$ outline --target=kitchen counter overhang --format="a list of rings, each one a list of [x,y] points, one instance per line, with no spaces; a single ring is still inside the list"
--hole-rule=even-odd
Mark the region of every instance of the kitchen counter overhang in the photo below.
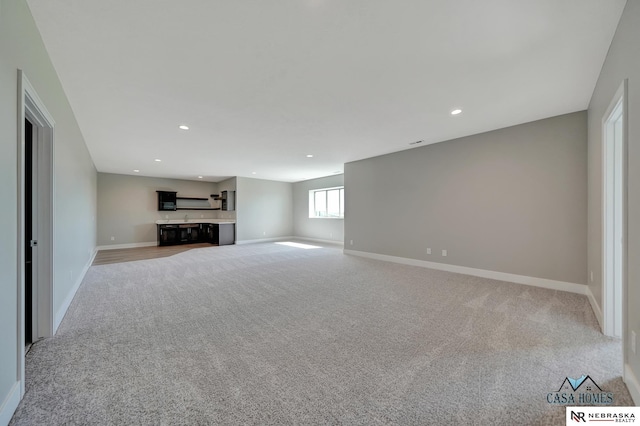
[[[192,219],[188,220],[158,220],[155,222],[157,225],[174,224],[198,224],[202,223],[213,224],[235,224],[236,222],[235,220],[225,219]]]

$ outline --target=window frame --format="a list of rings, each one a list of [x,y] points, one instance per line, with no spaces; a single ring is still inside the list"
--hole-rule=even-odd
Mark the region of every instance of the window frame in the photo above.
[[[344,185],[333,187],[313,189],[309,190],[309,219],[344,219],[345,212],[344,199]],[[338,199],[338,210],[339,216],[329,216],[328,193],[335,190],[339,190]],[[315,205],[316,199],[316,194],[316,193],[325,192],[325,208],[324,210],[325,216],[320,216],[316,215],[317,210]]]

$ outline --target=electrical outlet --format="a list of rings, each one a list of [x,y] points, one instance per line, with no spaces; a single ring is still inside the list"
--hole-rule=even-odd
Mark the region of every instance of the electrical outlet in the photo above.
[[[332,231],[330,234],[330,238],[332,238],[332,234],[333,236]]]
[[[113,241],[115,240],[115,237],[113,236],[111,236],[110,240]]]
[[[352,240],[350,240],[350,245],[353,245],[354,241]]]
[[[635,331],[631,331],[631,349],[634,355],[635,354],[637,353],[637,344],[636,333]]]
[[[266,231],[263,231],[263,236],[266,236]]]
[[[426,252],[428,256],[429,255],[431,254],[431,248],[427,248]]]
[[[590,281],[593,282],[594,280],[593,275],[593,271],[590,271]]]
[[[446,255],[448,254],[446,249],[443,249],[442,252],[442,256],[444,257],[448,256]]]

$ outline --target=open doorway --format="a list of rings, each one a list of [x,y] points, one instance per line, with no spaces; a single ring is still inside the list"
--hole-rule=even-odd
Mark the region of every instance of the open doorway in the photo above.
[[[24,316],[25,326],[24,330],[25,346],[25,352],[37,338],[37,330],[34,334],[34,324],[37,324],[37,318],[34,320],[34,305],[33,276],[34,275],[33,260],[34,242],[37,246],[37,240],[34,240],[33,220],[34,212],[34,207],[33,174],[33,157],[34,153],[33,146],[33,124],[27,119],[25,119],[24,148],[24,210],[23,214],[24,218],[24,267],[25,271],[24,278],[25,307]]]
[[[625,299],[626,229],[626,121],[625,116],[626,80],[616,94],[603,118],[603,280],[603,301],[604,331],[606,335],[622,338],[624,329]]]
[[[18,367],[17,375],[23,396],[25,387],[25,347],[43,337],[53,336],[53,171],[54,121],[23,72],[18,70],[18,165],[19,169],[18,194],[18,252],[19,256],[18,271],[18,351],[17,355]]]

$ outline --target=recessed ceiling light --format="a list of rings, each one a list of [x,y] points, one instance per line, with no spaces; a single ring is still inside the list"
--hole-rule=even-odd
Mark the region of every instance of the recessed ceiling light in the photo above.
[[[457,115],[461,113],[463,111],[460,109],[455,109],[451,111],[451,115]]]
[[[189,127],[186,125],[181,125],[178,127],[182,130],[189,130]]]
[[[251,173],[254,175],[257,173],[255,171]]]
[[[138,173],[141,171],[138,169],[134,169],[133,172]]]
[[[161,162],[163,160],[159,159],[156,159],[153,161],[157,162]]]
[[[198,179],[203,179],[203,176],[198,176]]]
[[[306,156],[307,158],[311,158],[315,155],[311,154],[307,154]]]

